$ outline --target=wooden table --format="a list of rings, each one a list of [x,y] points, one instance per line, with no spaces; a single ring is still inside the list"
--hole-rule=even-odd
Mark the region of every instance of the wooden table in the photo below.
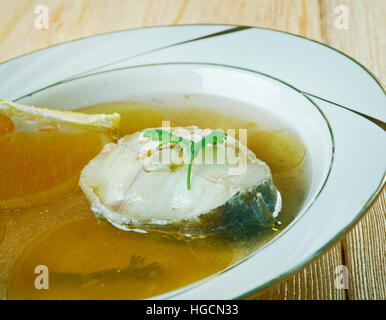
[[[386,1],[382,0],[35,0],[0,0],[0,11],[2,15],[0,22],[0,62],[25,53],[59,43],[99,33],[145,26],[206,23],[225,24],[237,24],[264,27],[285,31],[323,42],[344,52],[356,59],[368,68],[384,85],[386,78]],[[304,268],[281,282],[254,296],[259,299],[386,299],[386,193],[385,189],[364,216],[347,235],[321,256]],[[335,272],[338,265],[346,265],[349,272],[349,286],[347,290],[335,288],[334,283],[336,276]],[[35,9],[39,4],[48,7],[49,21],[48,29],[35,29],[35,20],[37,16]],[[338,14],[334,10],[340,5],[345,5],[348,11],[348,29],[336,29],[335,24]]]

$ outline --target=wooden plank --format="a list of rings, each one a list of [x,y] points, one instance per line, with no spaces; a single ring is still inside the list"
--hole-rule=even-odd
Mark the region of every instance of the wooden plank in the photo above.
[[[262,292],[257,294],[249,298],[260,300],[272,299],[276,300],[323,299],[327,299],[344,300],[346,297],[346,293],[344,289],[339,289],[335,288],[335,283],[338,273],[336,268],[343,264],[341,243],[339,242],[322,255],[298,272],[276,285],[270,287]]]
[[[22,54],[58,43],[99,33],[138,27],[156,25],[204,23],[231,24],[238,24],[271,28],[304,36],[329,44],[356,58],[371,70],[381,81],[385,82],[386,72],[385,22],[386,8],[386,1],[380,0],[205,0],[64,0],[24,0],[12,1],[0,0],[0,12],[4,13],[0,22],[0,37],[1,43],[0,62]],[[258,294],[256,298],[285,299],[344,299],[347,295],[350,299],[371,298],[385,299],[385,208],[386,190],[368,212],[365,217],[342,242],[338,242],[334,247],[299,272],[278,284]],[[345,262],[350,272],[348,292],[334,289],[335,267]],[[33,26],[37,15],[34,11],[37,5],[46,5],[49,10],[49,30],[38,30]],[[335,28],[335,8],[341,4],[346,5],[349,10],[349,30],[339,30]]]
[[[348,54],[360,62],[373,72],[378,79],[384,84],[386,80],[386,1],[370,0],[321,0],[322,24],[324,28],[324,35],[326,43]],[[386,213],[386,192],[385,187],[380,196],[363,218],[344,239],[342,245],[349,274],[348,299],[386,299]],[[336,14],[334,9],[340,5],[345,5],[348,11],[348,29],[337,29],[335,25]]]
[[[0,12],[6,12],[0,20],[0,37],[3,50],[0,51],[0,61],[55,44],[99,33],[138,27],[157,25],[203,23],[232,24],[241,24],[265,27],[286,31],[321,40],[319,21],[320,16],[318,0],[258,0],[241,0],[133,0],[78,0],[74,1],[50,0],[19,0],[11,2],[3,0],[0,4]],[[37,5],[46,5],[49,11],[49,29],[37,30],[34,25],[37,16],[34,12]]]
[[[348,235],[344,238],[343,243],[346,264],[348,268],[349,277],[348,299],[375,299],[386,300],[386,216],[385,212],[386,204],[386,194],[385,189],[378,199],[361,220]]]
[[[386,14],[386,1],[380,0],[321,0],[321,14],[322,24],[325,30],[325,43],[326,43],[344,52],[363,64],[385,85],[386,81],[386,22],[385,18]],[[339,14],[335,13],[335,9],[341,5],[345,6],[348,11],[348,29],[336,29],[335,22]]]

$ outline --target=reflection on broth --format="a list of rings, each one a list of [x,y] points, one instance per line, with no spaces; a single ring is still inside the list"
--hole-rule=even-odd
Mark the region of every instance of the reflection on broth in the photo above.
[[[55,176],[70,183],[68,195],[60,198],[48,198],[49,201],[29,207],[9,209],[0,208],[0,298],[21,299],[140,299],[163,293],[189,284],[213,274],[242,259],[278,234],[274,229],[264,230],[249,240],[233,241],[221,239],[193,240],[189,241],[170,238],[157,233],[141,233],[121,231],[104,222],[99,222],[91,211],[89,203],[78,187],[77,178],[82,167],[98,153],[103,146],[92,142],[93,137],[91,132],[77,152],[79,158],[72,158],[71,166],[64,166],[70,161],[52,156],[47,159],[47,163],[33,163],[36,174],[44,174],[44,168],[58,162],[56,169],[66,168]],[[160,127],[162,120],[169,120],[172,126],[186,126],[195,125],[201,128],[224,129],[248,129],[248,147],[271,168],[274,182],[281,194],[283,203],[279,218],[284,227],[293,220],[303,203],[307,189],[307,159],[302,141],[286,124],[269,115],[256,112],[243,115],[240,111],[193,108],[159,108],[131,102],[114,102],[83,108],[78,111],[89,113],[109,113],[116,112],[121,114],[120,136],[134,133],[143,128]],[[34,151],[58,154],[58,145],[62,146],[61,154],[65,154],[72,142],[64,133],[56,139],[62,139],[60,143],[44,145],[44,135],[35,141],[32,135],[29,139]],[[49,290],[35,290],[35,267],[39,265],[46,265],[49,271]],[[26,139],[15,136],[14,141],[5,143],[0,135],[0,146],[12,150],[13,145],[22,146]],[[34,177],[26,174],[19,178],[31,180],[31,190],[47,187],[35,186]],[[15,184],[12,195],[28,195],[29,190],[18,190]],[[5,190],[7,182],[2,175],[0,195],[9,191]],[[1,217],[8,228],[2,243],[2,222]],[[10,160],[1,153],[0,166]],[[24,165],[16,161],[14,172]],[[11,157],[18,157],[14,151]]]
[[[0,149],[6,157],[0,157],[0,208],[19,208],[34,205],[39,203],[57,200],[77,190],[77,185],[80,170],[86,165],[89,160],[97,155],[103,146],[99,135],[94,133],[34,132],[16,132],[0,138]]]
[[[227,267],[232,257],[232,250],[226,245],[209,244],[197,241],[185,242],[172,240],[141,233],[121,231],[106,223],[99,223],[95,218],[90,218],[65,225],[46,235],[41,235],[34,243],[30,245],[24,258],[19,259],[13,270],[8,286],[8,298],[13,299],[23,298],[32,299],[40,298],[45,299],[138,299],[156,295],[166,291],[172,290],[203,278]],[[35,274],[31,271],[38,265],[46,265],[50,271],[50,289],[37,291],[34,286]]]

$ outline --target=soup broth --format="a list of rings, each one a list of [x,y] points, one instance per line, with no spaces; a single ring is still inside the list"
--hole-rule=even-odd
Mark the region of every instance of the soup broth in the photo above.
[[[202,128],[220,129],[248,129],[248,147],[271,168],[274,182],[281,194],[283,202],[282,210],[278,217],[282,224],[276,228],[261,231],[253,239],[238,241],[221,239],[181,240],[156,232],[145,233],[122,231],[105,222],[96,219],[87,200],[77,186],[81,167],[95,155],[96,144],[86,142],[79,151],[86,156],[79,156],[79,167],[71,166],[71,172],[59,172],[57,177],[66,177],[70,192],[59,199],[48,198],[40,204],[22,208],[0,208],[0,298],[17,299],[141,299],[167,292],[205,278],[222,270],[246,257],[275,236],[292,221],[302,206],[307,192],[308,164],[304,145],[296,133],[286,123],[267,114],[253,112],[246,115],[238,109],[230,110],[195,108],[160,108],[133,102],[115,102],[82,108],[77,111],[88,113],[120,113],[122,118],[120,132],[121,137],[144,128],[160,127],[162,120],[168,120],[172,126],[184,126],[195,125]],[[1,153],[0,163],[18,160]],[[34,146],[37,153],[45,146],[37,141]],[[43,151],[55,154],[55,149]],[[58,161],[55,156],[46,160]],[[0,190],[0,194],[6,194],[7,190]],[[0,147],[4,138],[0,136]],[[68,139],[64,134],[60,139]]]

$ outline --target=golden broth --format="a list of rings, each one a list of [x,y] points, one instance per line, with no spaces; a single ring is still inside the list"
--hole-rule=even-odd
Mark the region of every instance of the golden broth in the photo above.
[[[40,298],[49,299],[138,299],[156,295],[188,284],[227,267],[232,258],[232,252],[227,245],[210,245],[200,242],[186,242],[154,237],[135,232],[127,232],[115,228],[106,223],[100,223],[92,217],[80,221],[67,224],[46,235],[40,236],[29,248],[23,259],[19,259],[11,276],[8,298],[13,299],[23,298],[32,299]],[[32,271],[39,265],[44,265],[48,267],[50,273],[49,282],[49,290],[41,290],[38,294],[34,285],[36,276]]]
[[[96,143],[85,143],[79,153],[83,154],[64,172],[57,173],[61,177],[65,177],[75,191],[58,200],[47,199],[47,203],[25,208],[8,209],[0,208],[0,298],[19,299],[141,299],[166,292],[202,279],[221,270],[245,257],[278,234],[279,230],[264,230],[248,241],[203,240],[187,241],[164,238],[157,234],[147,234],[120,231],[107,223],[96,220],[88,202],[77,186],[77,178],[86,158],[90,160],[96,152]],[[116,102],[83,108],[79,111],[90,113],[120,113],[122,117],[120,132],[122,136],[145,128],[161,126],[161,120],[169,120],[172,126],[196,125],[203,128],[221,129],[248,129],[248,147],[271,167],[275,184],[282,195],[283,207],[279,217],[284,227],[293,220],[302,205],[307,189],[307,161],[303,144],[296,134],[283,123],[258,113],[253,117],[230,111],[198,108],[181,109],[175,108],[159,108],[131,102]],[[40,265],[46,266],[49,271],[49,289],[36,290],[35,281],[39,275],[34,269]],[[0,168],[10,159],[2,154],[0,158]],[[36,152],[42,152],[41,144],[32,142]],[[57,155],[58,148],[53,146],[51,150],[43,150]],[[37,162],[36,171],[45,171]],[[54,157],[50,157],[45,161],[59,161]],[[66,146],[69,142],[63,141],[62,146]],[[0,195],[7,192],[0,189]],[[73,180],[67,178],[72,175]],[[67,139],[63,134],[62,139]]]
[[[77,190],[77,182],[79,178],[79,173],[89,160],[97,155],[103,146],[101,139],[97,133],[84,133],[44,132],[39,131],[33,132],[21,131],[0,137],[0,149],[2,154],[0,158],[0,209],[26,207],[40,203],[57,200],[68,194]]]

